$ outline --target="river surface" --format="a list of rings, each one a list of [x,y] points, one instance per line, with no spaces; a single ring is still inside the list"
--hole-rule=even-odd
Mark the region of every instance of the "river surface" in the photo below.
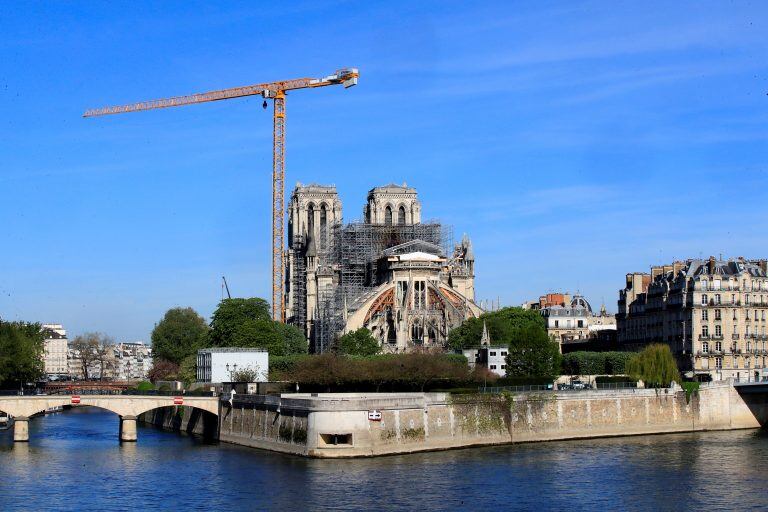
[[[312,460],[219,443],[207,444],[195,437],[163,431],[153,427],[139,427],[138,443],[118,443],[118,416],[98,409],[81,408],[30,420],[30,443],[13,444],[11,431],[0,431],[0,510],[378,510],[555,510],[562,512],[589,510],[768,510],[768,433],[758,430],[666,435],[526,444],[352,460]]]

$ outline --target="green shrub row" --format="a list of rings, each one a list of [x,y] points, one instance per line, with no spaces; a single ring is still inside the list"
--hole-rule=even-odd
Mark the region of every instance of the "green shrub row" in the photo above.
[[[579,351],[563,355],[562,368],[563,375],[617,375],[626,373],[626,362],[635,354],[632,352],[595,352]]]

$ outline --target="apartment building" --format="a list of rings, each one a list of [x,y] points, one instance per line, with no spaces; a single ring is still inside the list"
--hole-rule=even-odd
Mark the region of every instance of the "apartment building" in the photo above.
[[[768,364],[768,322],[766,318],[768,306],[768,262],[764,260],[749,260],[742,258],[724,261],[711,257],[707,260],[691,259],[651,268],[651,273],[627,273],[625,288],[619,292],[617,323],[618,343],[629,349],[638,349],[650,343],[660,342],[668,344],[677,358],[681,371],[700,380],[720,380],[728,378],[750,381],[759,379],[761,371]]]

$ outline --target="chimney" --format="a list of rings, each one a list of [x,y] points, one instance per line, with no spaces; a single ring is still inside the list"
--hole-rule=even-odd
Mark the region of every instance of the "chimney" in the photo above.
[[[714,256],[710,256],[708,263],[708,273],[710,274],[714,274],[715,265],[715,261],[716,261]]]

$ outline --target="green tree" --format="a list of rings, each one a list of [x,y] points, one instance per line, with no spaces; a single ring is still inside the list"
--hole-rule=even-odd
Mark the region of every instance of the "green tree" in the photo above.
[[[194,354],[207,343],[209,328],[205,320],[191,308],[179,308],[168,309],[161,321],[154,328],[151,335],[153,354],[154,358],[166,360],[178,365],[186,358]]]
[[[664,344],[650,344],[645,349],[631,357],[626,364],[626,370],[627,374],[638,380],[643,380],[647,387],[667,387],[674,381],[679,383],[681,381],[678,368],[674,357],[668,345]]]
[[[181,361],[179,365],[179,369],[177,375],[178,380],[182,381],[187,386],[196,381],[197,359],[196,354],[190,354]]]
[[[20,384],[30,381],[35,381],[42,377],[44,369],[43,361],[44,343],[44,336],[39,323],[7,322],[0,320],[0,385],[16,387]]]
[[[523,341],[534,331],[543,332],[546,336],[546,324],[539,312],[518,307],[508,307],[492,312],[486,313],[477,318],[468,319],[449,333],[449,345],[455,349],[473,348],[479,347],[484,323],[487,327],[490,339],[494,345],[509,345],[519,341]]]
[[[559,375],[562,357],[557,343],[550,340],[543,328],[534,324],[530,324],[517,329],[513,339],[510,343],[506,360],[506,376],[511,377],[544,377],[554,379]]]
[[[341,353],[350,355],[367,356],[371,356],[380,353],[380,344],[367,328],[363,328],[344,334],[337,340],[337,347]]]
[[[269,314],[268,303],[262,299],[256,298],[249,299],[225,299],[219,305],[213,316],[210,338],[213,346],[226,347],[245,347],[262,348],[268,350],[271,356],[284,356],[292,354],[305,354],[308,350],[308,343],[302,331],[296,327],[272,321]]]
[[[268,302],[260,298],[237,298],[233,299],[225,299],[220,302],[212,317],[210,338],[212,346],[230,347],[235,345],[234,340],[240,327],[248,321],[271,321]]]

